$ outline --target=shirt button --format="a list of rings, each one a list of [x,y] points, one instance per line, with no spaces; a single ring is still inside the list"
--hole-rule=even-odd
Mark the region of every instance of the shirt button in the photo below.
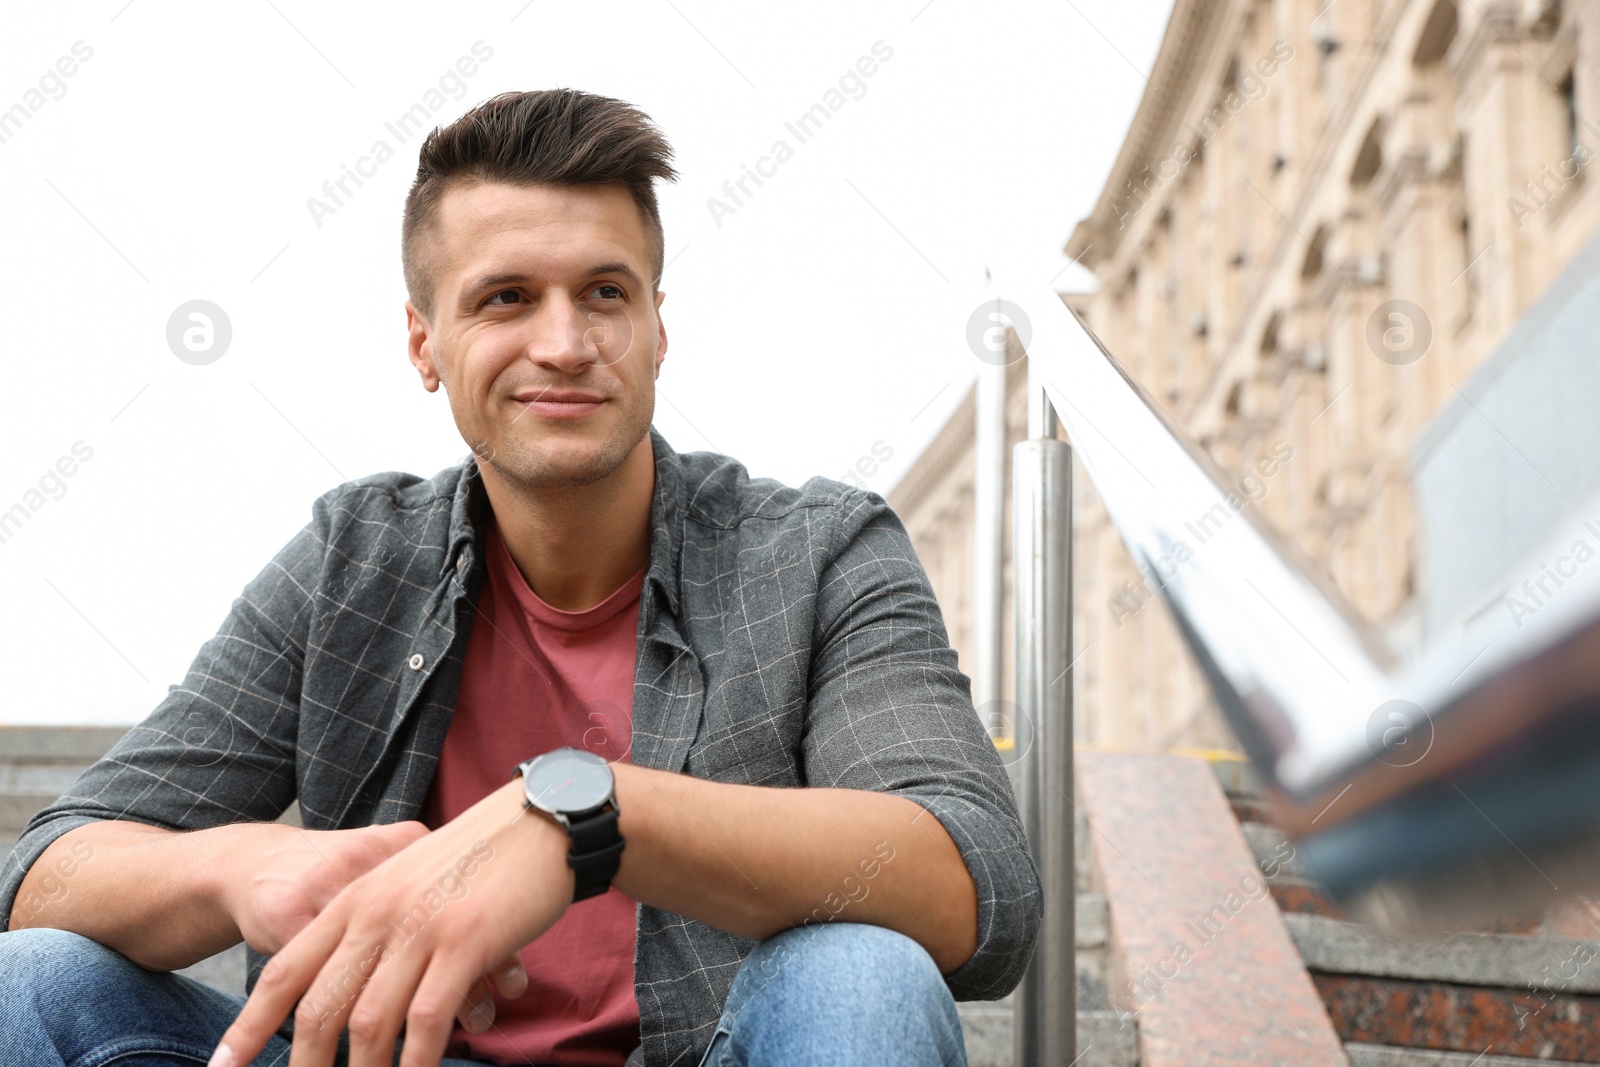
[[[408,662],[409,667],[414,671],[418,671],[422,669],[425,662],[425,657],[420,653],[415,653],[410,658]]]

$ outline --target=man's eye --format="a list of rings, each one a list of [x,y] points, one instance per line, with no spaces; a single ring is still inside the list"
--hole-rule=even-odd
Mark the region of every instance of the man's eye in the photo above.
[[[509,296],[520,298],[520,294],[515,290],[507,289],[498,292],[490,296],[486,302],[488,304],[498,303],[500,297]]]
[[[595,294],[607,299],[619,299],[624,297],[625,293],[619,286],[612,284],[606,284],[598,287],[594,290]]]

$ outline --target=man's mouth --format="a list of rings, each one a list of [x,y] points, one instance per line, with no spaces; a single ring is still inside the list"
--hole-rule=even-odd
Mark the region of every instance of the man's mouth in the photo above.
[[[605,401],[604,397],[578,391],[566,390],[525,390],[515,395],[514,399],[526,406],[525,411],[545,418],[578,418],[596,411]]]

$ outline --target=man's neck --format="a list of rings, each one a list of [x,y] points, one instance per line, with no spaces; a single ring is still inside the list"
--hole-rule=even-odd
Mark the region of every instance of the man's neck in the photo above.
[[[655,474],[652,442],[647,435],[614,472],[599,482],[581,486],[532,490],[510,483],[487,465],[479,463],[496,523],[512,557],[531,589],[545,602],[561,610],[580,611],[600,603],[646,565],[649,557],[651,508]]]

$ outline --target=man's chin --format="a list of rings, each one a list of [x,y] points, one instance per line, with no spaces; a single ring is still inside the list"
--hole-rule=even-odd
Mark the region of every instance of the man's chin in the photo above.
[[[543,489],[580,487],[600,481],[612,474],[620,467],[627,454],[574,442],[520,452],[514,456],[504,454],[486,459],[505,479],[526,488]]]

